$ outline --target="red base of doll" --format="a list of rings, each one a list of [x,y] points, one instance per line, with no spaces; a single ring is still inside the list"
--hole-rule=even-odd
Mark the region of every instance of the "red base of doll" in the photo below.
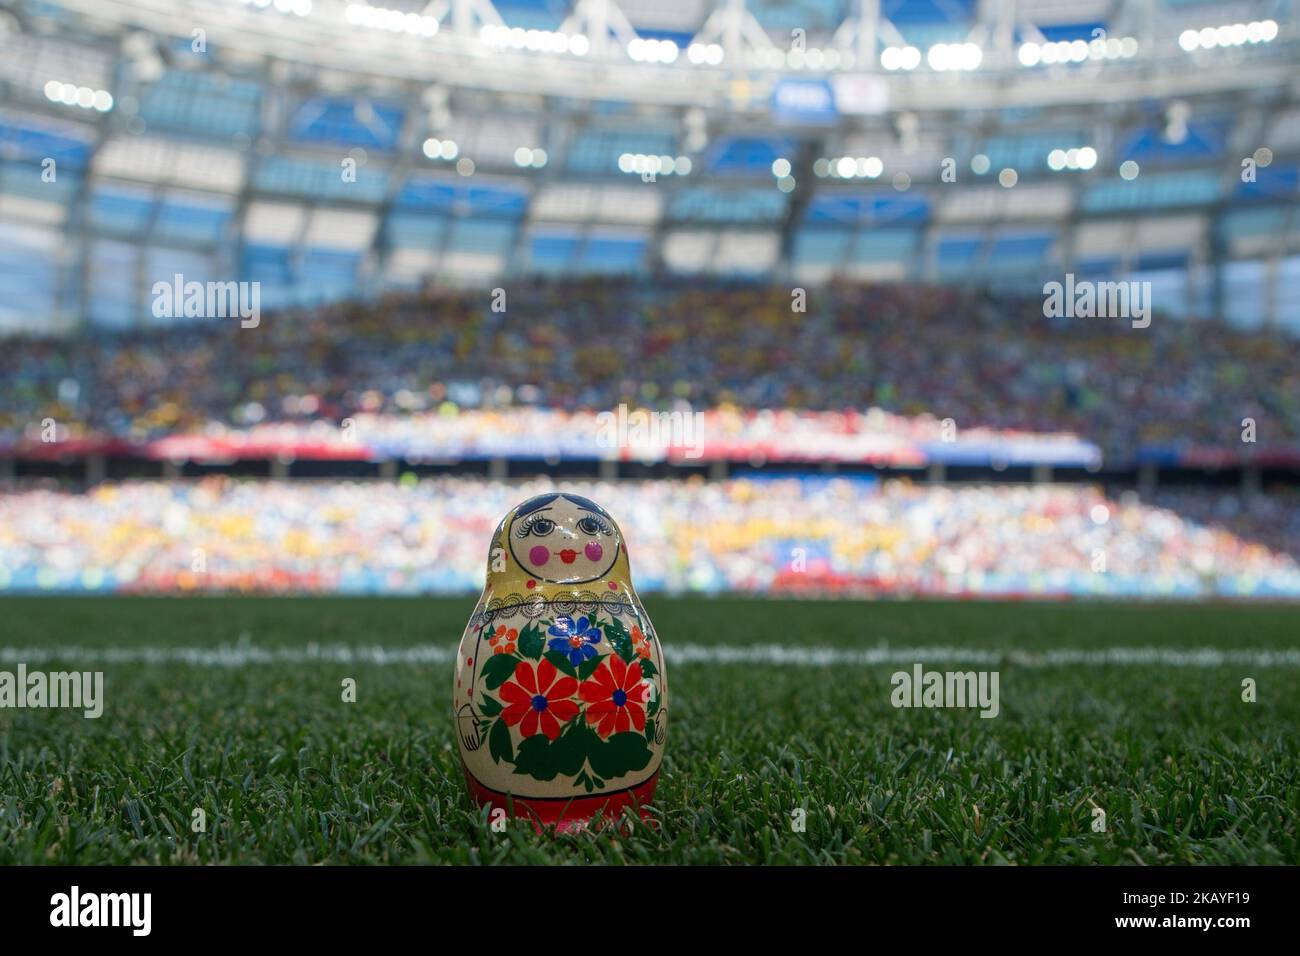
[[[484,786],[472,776],[462,761],[462,767],[472,797],[479,805],[502,809],[517,818],[529,819],[539,831],[553,826],[557,832],[571,832],[590,828],[592,818],[601,813],[600,827],[617,825],[626,807],[635,807],[642,820],[653,821],[647,810],[657,786],[658,769],[648,780],[634,787],[615,792],[568,798],[524,798],[496,791]]]

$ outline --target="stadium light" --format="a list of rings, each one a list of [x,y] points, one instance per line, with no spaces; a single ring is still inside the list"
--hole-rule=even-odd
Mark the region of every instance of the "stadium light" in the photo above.
[[[1027,67],[1132,58],[1138,52],[1139,46],[1135,37],[1098,37],[1088,42],[1081,39],[1039,43],[1029,41],[1022,43],[1017,52],[1017,58],[1021,66]]]
[[[843,157],[819,160],[814,165],[814,173],[819,176],[829,175],[838,178],[866,178],[877,179],[883,172],[883,160],[874,156],[866,157]]]
[[[919,49],[911,45],[902,47],[887,47],[881,53],[880,60],[882,67],[889,71],[895,71],[899,70],[910,71],[916,69],[921,61],[921,54]]]
[[[687,50],[688,61],[693,64],[715,66],[721,64],[724,58],[724,48],[717,43],[691,43]]]
[[[1279,28],[1277,22],[1270,20],[1248,22],[1185,30],[1179,36],[1178,43],[1183,52],[1193,52],[1199,49],[1223,48],[1272,42],[1277,36]]]
[[[618,167],[621,173],[645,176],[652,175],[688,175],[693,167],[690,158],[683,156],[673,157],[664,155],[622,153],[618,158]]]
[[[514,151],[514,163],[521,168],[534,168],[539,169],[544,167],[548,160],[548,154],[542,149],[525,147],[521,146]]]
[[[1085,147],[1065,149],[1055,149],[1050,152],[1047,159],[1047,164],[1053,171],[1074,170],[1089,170],[1095,167],[1098,157],[1094,148],[1085,145]]]
[[[670,64],[676,61],[679,56],[679,48],[673,40],[644,39],[639,37],[630,41],[627,46],[628,56],[635,62]]]
[[[570,53],[577,56],[583,56],[589,51],[590,43],[585,35],[545,30],[514,28],[496,24],[488,24],[481,28],[479,36],[481,41],[490,46],[502,49],[526,50],[530,52],[559,53]]]
[[[930,67],[937,72],[953,71],[953,72],[976,70],[982,62],[982,49],[975,43],[962,43],[946,44],[940,43],[930,47],[927,53],[926,60]]]
[[[424,155],[430,159],[455,160],[460,152],[458,146],[453,140],[439,140],[432,137],[424,141],[422,149]]]
[[[68,106],[75,106],[85,109],[93,109],[100,112],[106,112],[112,109],[115,100],[107,90],[95,90],[91,88],[50,79],[44,86],[44,94],[50,101]]]
[[[854,61],[851,54],[834,48],[809,48],[802,50],[791,50],[783,54],[779,49],[763,50],[754,51],[759,65],[774,68],[787,67],[798,70],[808,69],[813,71],[832,70],[851,67]]]
[[[397,10],[363,4],[349,4],[344,11],[344,17],[351,25],[390,32],[429,37],[436,35],[439,29],[439,22],[435,17]]]
[[[313,9],[313,0],[240,0],[246,6],[252,6],[262,9],[274,8],[277,12],[287,15],[295,15],[299,17],[306,17],[310,15]]]

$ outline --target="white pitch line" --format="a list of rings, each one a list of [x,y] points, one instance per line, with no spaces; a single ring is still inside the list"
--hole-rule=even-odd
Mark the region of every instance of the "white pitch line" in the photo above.
[[[1300,648],[1271,649],[1253,648],[1218,648],[1110,647],[1096,648],[1060,647],[1041,651],[986,649],[940,645],[894,646],[883,644],[859,649],[766,644],[743,646],[668,643],[664,650],[669,667],[699,664],[759,664],[818,667],[836,665],[867,666],[924,663],[947,663],[1036,668],[1058,666],[1102,667],[1107,666],[1218,667],[1227,665],[1262,667],[1300,668]],[[368,664],[384,666],[447,664],[455,660],[457,647],[451,644],[422,644],[403,647],[312,643],[294,646],[264,646],[244,641],[209,647],[181,646],[0,646],[0,664],[61,662],[71,664],[184,664],[200,667],[240,667],[281,664]]]

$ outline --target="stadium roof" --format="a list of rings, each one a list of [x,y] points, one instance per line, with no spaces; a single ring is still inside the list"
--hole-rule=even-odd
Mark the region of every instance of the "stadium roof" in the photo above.
[[[129,326],[148,317],[147,290],[172,276],[261,281],[267,307],[437,280],[486,284],[524,272],[723,272],[813,282],[837,276],[1026,282],[1059,272],[1140,273],[1165,284],[1172,310],[1300,322],[1284,291],[1300,273],[1296,198],[1300,183],[1300,104],[1296,104],[1296,21],[1274,21],[1276,4],[814,0],[792,3],[601,0],[358,4],[323,0],[11,0],[0,19],[0,328],[53,329],[88,321]]]

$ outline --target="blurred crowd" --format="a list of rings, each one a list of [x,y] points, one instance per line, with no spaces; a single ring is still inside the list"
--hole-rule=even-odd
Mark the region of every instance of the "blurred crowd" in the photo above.
[[[223,425],[245,428],[277,423],[340,422],[363,414],[391,420],[438,421],[472,408],[493,414],[466,422],[490,437],[517,407],[599,411],[619,406],[881,411],[951,420],[959,427],[1071,433],[1096,442],[1111,460],[1130,460],[1139,447],[1210,447],[1240,451],[1243,418],[1255,419],[1258,448],[1297,447],[1300,439],[1300,341],[1274,330],[1248,331],[1157,315],[1146,330],[1115,319],[1044,319],[1041,297],[905,285],[847,285],[808,290],[804,312],[790,289],[711,282],[650,283],[602,280],[508,285],[503,300],[487,292],[431,291],[267,316],[255,330],[222,319],[120,332],[92,329],[67,340],[11,340],[0,353],[0,444],[33,436],[48,417],[71,435],[103,433],[140,440]]]
[[[640,590],[750,593],[1123,596],[1127,597],[1300,596],[1300,530],[1295,502],[1208,492],[1173,492],[1167,506],[1143,504],[1133,495],[1108,500],[1099,490],[1079,485],[932,486],[894,479],[742,477],[721,481],[566,482],[563,488],[601,502],[617,518],[628,542],[634,581]],[[394,482],[273,482],[210,478],[197,481],[105,483],[81,494],[28,485],[0,494],[0,591],[191,591],[214,590],[355,593],[477,593],[485,578],[489,537],[501,517],[520,500],[555,487],[549,479],[515,483],[461,477],[419,480],[409,474]],[[1273,547],[1231,528],[1272,528]]]

